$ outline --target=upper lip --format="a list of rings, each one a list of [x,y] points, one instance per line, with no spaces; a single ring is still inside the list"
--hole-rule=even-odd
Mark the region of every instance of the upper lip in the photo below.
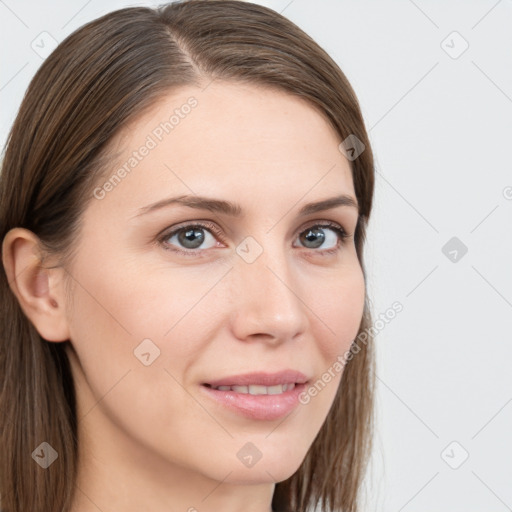
[[[296,370],[289,369],[275,373],[259,372],[255,372],[230,376],[219,379],[209,381],[205,383],[213,387],[224,386],[249,385],[256,385],[271,386],[292,383],[301,384],[307,382],[308,378],[302,373]]]

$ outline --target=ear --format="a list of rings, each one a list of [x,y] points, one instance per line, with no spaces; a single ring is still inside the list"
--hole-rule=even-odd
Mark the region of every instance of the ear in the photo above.
[[[64,268],[58,268],[44,269],[41,247],[39,239],[35,234],[26,229],[17,227],[10,230],[4,238],[2,246],[2,258],[10,288],[16,296],[24,313],[29,319],[43,339],[53,342],[65,341],[69,339],[69,330],[65,311]]]

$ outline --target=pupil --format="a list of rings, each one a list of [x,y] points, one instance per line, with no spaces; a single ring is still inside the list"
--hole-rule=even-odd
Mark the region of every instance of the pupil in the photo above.
[[[322,228],[317,228],[315,229],[309,229],[307,233],[304,238],[305,238],[308,243],[313,241],[313,245],[308,247],[311,247],[316,248],[321,246],[324,241],[325,237],[325,235],[321,229]]]
[[[185,231],[180,232],[178,236],[179,241],[187,248],[193,249],[199,247],[203,243],[204,239],[204,235],[201,228],[197,229],[193,228]]]

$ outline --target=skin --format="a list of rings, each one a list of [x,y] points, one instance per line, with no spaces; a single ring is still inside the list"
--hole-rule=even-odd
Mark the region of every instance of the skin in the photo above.
[[[251,419],[226,409],[203,394],[200,384],[210,379],[254,371],[300,370],[314,382],[346,351],[357,334],[364,306],[364,279],[353,241],[358,212],[353,206],[341,206],[300,217],[297,212],[304,204],[342,194],[355,197],[349,162],[338,149],[341,139],[317,110],[301,99],[279,91],[225,82],[213,82],[204,91],[193,86],[176,90],[121,133],[115,142],[118,154],[107,179],[147,140],[148,134],[193,95],[199,103],[114,189],[87,205],[75,260],[66,268],[42,269],[35,234],[17,227],[3,239],[3,261],[22,308],[44,339],[53,343],[66,341],[77,391],[81,463],[73,512],[125,511],[269,512],[275,482],[289,478],[299,467],[329,411],[341,378],[341,372],[306,405],[299,404],[288,417],[271,421]],[[245,214],[239,218],[175,204],[138,217],[139,209],[162,199],[183,194],[197,194],[238,203]],[[187,249],[175,236],[159,243],[158,236],[196,221],[209,221],[219,228],[222,238],[208,230],[196,256],[183,256],[164,247]],[[328,221],[338,224],[351,236],[344,241],[329,227],[323,229],[326,239],[320,247],[306,245],[306,229]],[[133,353],[140,343],[149,337],[161,354],[147,367]],[[264,251],[249,264],[235,250],[250,235]],[[263,455],[253,467],[245,467],[236,454],[247,442],[253,443]],[[70,285],[70,302],[65,292],[66,278]],[[253,241],[249,253],[258,249]]]

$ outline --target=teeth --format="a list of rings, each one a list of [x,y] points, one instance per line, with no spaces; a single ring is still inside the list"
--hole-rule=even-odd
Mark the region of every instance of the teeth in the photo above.
[[[266,386],[258,385],[250,385],[249,387],[248,385],[249,394],[254,395],[268,394],[268,389]],[[281,388],[282,390],[282,385]]]
[[[289,390],[294,389],[296,383],[289,383],[282,385],[266,386],[260,385],[238,386],[220,386],[212,388],[222,391],[233,391],[239,393],[255,395],[266,395],[264,394],[273,395],[280,394]]]
[[[266,388],[266,393],[270,395],[280,394],[281,393],[287,390],[287,384],[283,385],[278,385],[270,386]]]

